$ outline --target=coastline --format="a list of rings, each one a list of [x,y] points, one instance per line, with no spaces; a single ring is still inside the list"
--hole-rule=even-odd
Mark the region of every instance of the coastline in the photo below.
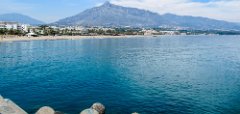
[[[6,42],[21,41],[25,41],[40,40],[70,40],[85,39],[95,39],[110,38],[128,38],[143,37],[152,37],[154,36],[149,36],[137,35],[133,35],[117,36],[109,36],[103,35],[101,36],[43,36],[35,37],[19,36],[0,36],[0,42]]]
[[[75,36],[70,36],[66,35],[60,36],[41,36],[35,37],[19,36],[15,36],[11,35],[7,36],[1,36],[0,34],[0,42],[6,42],[23,41],[27,41],[48,40],[70,40],[87,39],[97,39],[114,38],[150,38],[162,36],[186,36],[184,35],[131,35],[115,36],[104,35],[92,36],[83,36],[79,35]],[[203,36],[201,35],[185,35],[188,36]],[[216,36],[214,35],[205,35],[208,36]],[[235,36],[240,36],[238,35],[232,35]],[[226,35],[222,35],[220,36],[224,36]]]

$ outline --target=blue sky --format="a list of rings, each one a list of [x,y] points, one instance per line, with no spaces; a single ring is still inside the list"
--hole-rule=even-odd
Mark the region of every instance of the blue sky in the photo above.
[[[31,15],[33,17],[37,18],[46,22],[50,22],[55,21],[59,19],[64,17],[73,15],[79,13],[84,10],[95,6],[105,1],[103,0],[0,0],[0,14],[7,13],[22,13],[27,15]]]
[[[211,0],[191,0],[194,2],[209,2]]]
[[[134,7],[138,8],[152,11],[161,14],[168,13],[172,13],[180,15],[185,15],[200,16],[236,22],[240,22],[240,0],[109,0],[113,3],[119,5],[130,7]],[[9,13],[20,13],[28,15],[40,20],[47,22],[53,22],[59,19],[77,14],[81,12],[86,9],[99,5],[105,2],[107,0],[0,0],[0,14]]]

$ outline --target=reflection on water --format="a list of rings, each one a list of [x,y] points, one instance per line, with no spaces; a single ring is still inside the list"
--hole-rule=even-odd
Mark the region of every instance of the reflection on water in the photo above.
[[[240,113],[240,51],[240,36],[163,36],[160,38],[148,38],[112,39],[94,39],[72,40],[44,41],[32,41],[5,43],[0,43],[0,93],[4,96],[10,98],[20,105],[30,113],[34,113],[38,108],[44,105],[48,105],[58,110],[66,112],[70,114],[75,114],[88,107],[93,103],[98,101],[106,105],[107,109],[107,114],[125,114],[133,112],[138,112],[142,114],[161,113]]]

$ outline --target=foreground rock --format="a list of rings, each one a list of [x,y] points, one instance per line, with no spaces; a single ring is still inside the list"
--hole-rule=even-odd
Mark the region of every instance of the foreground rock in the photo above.
[[[38,114],[55,114],[54,108],[53,110],[51,107],[45,106],[41,108],[35,113]]]
[[[83,110],[80,114],[104,114],[105,112],[105,106],[103,104],[99,103],[94,103],[91,107],[91,108]]]
[[[13,102],[11,100],[7,99],[4,99],[0,94],[0,114],[29,114],[26,112]],[[94,103],[91,107],[91,108],[83,110],[80,114],[105,114],[105,106],[103,104],[99,103]],[[52,108],[48,106],[45,106],[41,108],[34,114],[64,114],[64,113],[57,111],[56,111]],[[140,114],[138,113],[131,113],[134,114]]]
[[[95,103],[90,107],[93,109],[99,112],[99,114],[104,114],[105,112],[105,106],[103,104],[99,103]]]
[[[0,94],[0,114],[27,114],[27,112],[26,112],[17,105],[12,101],[8,99],[4,99]]]

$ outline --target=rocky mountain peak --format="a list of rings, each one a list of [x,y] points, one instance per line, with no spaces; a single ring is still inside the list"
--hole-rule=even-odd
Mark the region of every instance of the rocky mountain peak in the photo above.
[[[108,1],[107,1],[101,6],[106,7],[113,6],[113,4]]]

